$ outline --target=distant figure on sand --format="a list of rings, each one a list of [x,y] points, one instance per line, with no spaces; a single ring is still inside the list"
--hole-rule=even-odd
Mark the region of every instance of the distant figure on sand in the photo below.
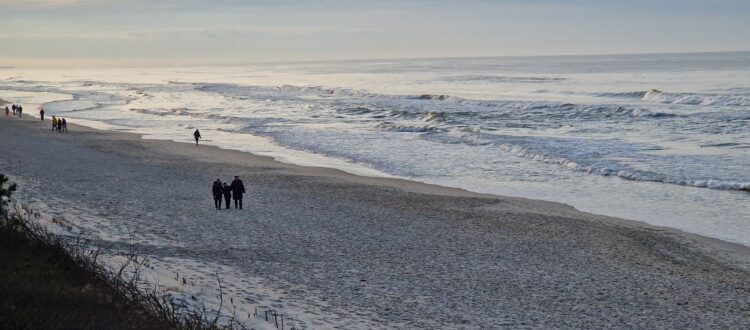
[[[9,111],[9,109],[6,105],[5,108],[5,116],[9,116],[10,109]]]
[[[198,129],[196,129],[193,135],[194,135],[194,136],[196,143],[196,147],[198,144],[199,139],[201,139],[201,135]]]
[[[220,210],[221,208],[221,202],[223,191],[222,183],[218,177],[213,183],[212,186],[212,192],[216,210]]]
[[[40,111],[40,118],[42,122],[44,120],[44,116],[45,112],[43,108],[41,108]]]
[[[22,113],[23,109],[22,106],[19,105],[17,108],[17,111],[20,119],[22,117]]]
[[[16,114],[17,106],[14,104],[12,104],[12,113],[14,117]]]
[[[55,130],[57,126],[58,120],[54,114],[52,117],[51,123],[52,121],[52,131],[56,131]]]
[[[67,123],[65,117],[64,119],[63,117],[61,121],[62,131],[66,133],[68,132],[67,127]]]
[[[228,209],[230,208],[230,201],[232,194],[231,195],[232,189],[227,183],[223,183],[222,192],[223,190],[223,195],[225,203],[225,208]]]
[[[239,178],[239,176],[235,176],[234,179],[231,184],[231,187],[235,204],[235,209],[242,209],[242,196],[245,192],[245,188],[243,182]]]
[[[62,118],[60,118],[59,120],[58,118],[56,129],[58,133],[61,133],[62,131]]]

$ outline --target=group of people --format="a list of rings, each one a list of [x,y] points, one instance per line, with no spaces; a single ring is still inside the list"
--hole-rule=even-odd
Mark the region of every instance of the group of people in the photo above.
[[[234,176],[234,179],[229,186],[226,182],[222,183],[218,177],[212,184],[212,191],[216,210],[221,210],[221,201],[223,196],[225,203],[225,209],[230,209],[230,199],[234,200],[235,209],[242,209],[242,200],[245,189],[243,182],[239,178],[239,176]]]
[[[68,132],[67,127],[67,122],[65,118],[59,118],[59,119],[55,116],[53,115],[51,120],[52,124],[52,131],[56,131],[59,133],[65,132],[67,133]],[[42,121],[43,119],[43,112],[42,114]]]
[[[5,115],[7,116],[11,115],[10,114],[12,108],[12,113],[15,117],[16,113],[20,118],[22,116],[23,108],[21,105],[12,104],[11,108],[10,110],[8,106],[5,107]]]
[[[58,118],[53,115],[52,118],[52,131],[56,131],[60,133],[64,132],[68,132],[67,126],[67,122],[65,118]],[[23,107],[20,105],[12,104],[12,107],[5,106],[5,115],[8,116],[10,115],[11,111],[14,116],[17,115],[21,118],[23,111]],[[41,107],[39,113],[40,117],[40,121],[44,121],[45,114],[45,110]]]

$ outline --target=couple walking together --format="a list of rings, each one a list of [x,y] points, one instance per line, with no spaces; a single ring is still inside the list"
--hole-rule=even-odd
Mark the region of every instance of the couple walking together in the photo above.
[[[224,197],[226,209],[230,209],[230,198],[234,197],[235,209],[242,209],[242,199],[245,189],[243,182],[239,178],[239,176],[235,176],[233,182],[232,180],[231,185],[227,185],[227,183],[222,183],[220,178],[213,182],[212,189],[216,209],[221,209],[221,199]]]

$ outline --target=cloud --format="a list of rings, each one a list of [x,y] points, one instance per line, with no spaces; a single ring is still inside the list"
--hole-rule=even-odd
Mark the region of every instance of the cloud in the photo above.
[[[65,5],[78,4],[86,2],[92,2],[85,0],[0,0],[0,5],[23,6],[60,6]]]
[[[256,61],[346,58],[517,55],[538,55],[623,52],[710,51],[747,49],[750,41],[745,33],[750,27],[747,16],[750,11],[742,0],[681,0],[665,0],[648,6],[644,0],[630,2],[581,0],[558,1],[552,0],[319,0],[311,1],[271,0],[0,0],[4,19],[0,33],[1,55],[6,57],[86,60],[129,59],[160,61],[199,59],[214,62],[226,59],[244,59]],[[705,11],[710,4],[712,12]]]

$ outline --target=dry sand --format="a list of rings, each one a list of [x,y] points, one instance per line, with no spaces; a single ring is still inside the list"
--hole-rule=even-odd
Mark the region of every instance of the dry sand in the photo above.
[[[404,180],[360,177],[331,169],[300,167],[241,152],[191,144],[140,139],[136,134],[99,131],[69,124],[71,134],[51,133],[48,121],[2,117],[0,121],[0,170],[20,182],[22,199],[81,228],[94,229],[115,246],[148,252],[161,267],[176,272],[188,272],[199,281],[208,281],[216,270],[226,273],[226,288],[238,305],[271,307],[297,317],[302,328],[750,328],[750,252],[746,247],[665,228],[580,212],[569,206],[547,202],[479,194]],[[227,180],[238,174],[246,184],[245,210],[214,210],[209,186],[216,177]]]

